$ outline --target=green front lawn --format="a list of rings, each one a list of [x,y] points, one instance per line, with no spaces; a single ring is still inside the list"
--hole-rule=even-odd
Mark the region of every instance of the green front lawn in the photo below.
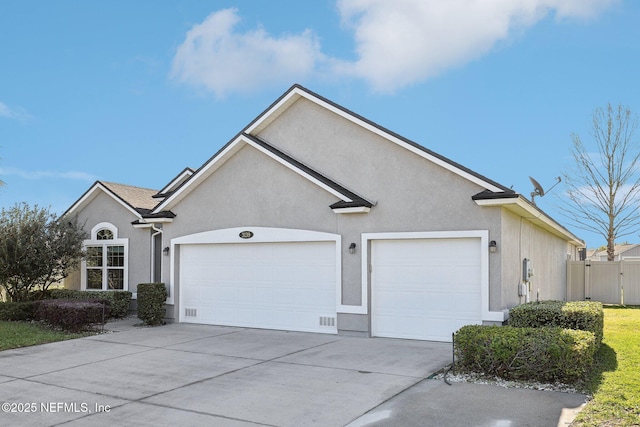
[[[87,333],[66,333],[61,331],[57,331],[35,323],[6,321],[0,321],[0,351],[10,349],[71,339],[87,336]]]
[[[587,391],[593,394],[593,398],[579,414],[576,419],[571,425],[575,427],[616,426],[640,426],[640,307],[605,307],[604,336],[603,344],[597,354],[594,374],[586,385]]]

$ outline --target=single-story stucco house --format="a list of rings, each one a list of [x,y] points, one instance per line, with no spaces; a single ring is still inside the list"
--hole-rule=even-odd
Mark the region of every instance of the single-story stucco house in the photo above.
[[[164,282],[168,288],[167,318],[179,322],[429,340],[451,341],[451,334],[465,324],[499,324],[507,318],[508,309],[530,298],[566,299],[566,261],[575,260],[585,243],[516,192],[392,132],[296,84],[196,170],[186,168],[160,191],[98,181],[64,213],[84,225],[90,236],[81,270],[66,279],[65,287],[80,289],[124,289],[136,293],[137,283]],[[527,286],[521,286],[523,277],[535,272]]]

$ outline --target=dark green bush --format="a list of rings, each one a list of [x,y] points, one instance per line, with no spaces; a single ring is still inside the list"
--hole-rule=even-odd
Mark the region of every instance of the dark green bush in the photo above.
[[[128,313],[132,297],[132,293],[128,291],[84,291],[68,289],[52,289],[50,291],[52,299],[70,299],[89,300],[102,299],[110,301],[110,317],[120,318],[125,317]]]
[[[0,302],[0,320],[9,321],[26,321],[34,319],[34,303],[30,301],[28,302]]]
[[[592,365],[597,346],[594,333],[586,331],[557,328],[516,328],[508,326],[488,326],[471,325],[463,327],[455,333],[454,344],[456,359],[456,369],[463,371],[480,373],[512,380],[533,380],[543,382],[561,381],[570,383],[580,379],[589,371]]]
[[[509,325],[515,327],[556,327],[568,329],[584,330],[594,333],[598,347],[603,339],[604,314],[601,302],[589,301],[563,302],[561,301],[543,301],[541,302],[533,302],[517,306],[510,310]]]
[[[35,310],[36,318],[46,322],[55,327],[61,328],[67,331],[76,332],[81,331],[90,327],[95,324],[103,324],[109,315],[109,300],[54,299],[50,300],[44,300],[35,302]]]
[[[27,295],[25,300],[28,301],[34,301],[47,299],[51,299],[51,292],[50,290],[34,289],[36,290],[31,290]]]
[[[165,311],[165,303],[167,296],[166,288],[164,283],[144,283],[138,284],[137,291],[138,317],[148,325],[156,325],[164,323]]]

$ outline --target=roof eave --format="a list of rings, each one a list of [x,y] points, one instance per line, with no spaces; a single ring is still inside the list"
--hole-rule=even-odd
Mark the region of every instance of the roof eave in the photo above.
[[[61,216],[66,216],[72,214],[76,210],[81,208],[95,197],[97,191],[102,191],[112,198],[127,210],[133,214],[136,218],[141,219],[142,215],[139,211],[124,200],[100,181],[96,181],[63,215]]]
[[[478,206],[493,207],[502,207],[519,216],[526,219],[557,236],[562,238],[572,244],[579,247],[585,247],[585,242],[563,227],[554,220],[539,209],[528,202],[523,196],[518,194],[516,198],[512,196],[497,198],[478,198],[473,200]]]
[[[354,207],[347,207],[339,208],[341,207],[332,208],[332,211],[337,214],[347,214],[362,213],[366,213],[370,212],[371,208],[372,207],[364,206],[358,206]]]

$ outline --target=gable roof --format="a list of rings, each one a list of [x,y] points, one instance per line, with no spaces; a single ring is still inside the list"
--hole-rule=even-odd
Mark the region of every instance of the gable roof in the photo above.
[[[246,144],[251,145],[340,198],[342,200],[331,206],[334,211],[347,212],[347,209],[363,207],[367,209],[375,204],[345,188],[323,175],[289,156],[257,136],[261,131],[283,113],[300,98],[304,98],[331,111],[348,120],[458,175],[479,185],[487,190],[507,194],[518,194],[511,190],[459,164],[389,130],[299,85],[295,84],[206,162],[187,180],[178,187],[154,209],[154,212],[172,208],[201,182],[223,164]]]
[[[639,244],[623,244],[614,244],[614,257],[623,256],[627,252],[631,251],[639,246]],[[587,258],[593,259],[596,258],[608,257],[608,254],[606,248],[602,250],[595,249],[591,249],[587,251]]]
[[[508,188],[453,161],[428,149],[423,146],[400,135],[345,108],[298,84],[295,84],[242,131],[246,133],[255,135],[265,128],[299,99],[304,98],[388,140],[408,150],[489,190],[510,193],[515,193],[512,189]]]
[[[153,214],[172,208],[203,181],[212,174],[243,147],[249,145],[338,198],[341,200],[329,206],[336,212],[348,213],[353,212],[365,212],[372,207],[374,203],[339,184],[326,176],[283,152],[259,137],[240,132],[236,138],[228,143],[202,166],[185,182],[156,206],[152,213]]]
[[[109,196],[126,209],[134,216],[140,219],[151,211],[157,205],[158,201],[152,197],[158,192],[150,189],[110,182],[96,181],[62,216],[71,214],[85,206],[99,194],[103,193]]]

